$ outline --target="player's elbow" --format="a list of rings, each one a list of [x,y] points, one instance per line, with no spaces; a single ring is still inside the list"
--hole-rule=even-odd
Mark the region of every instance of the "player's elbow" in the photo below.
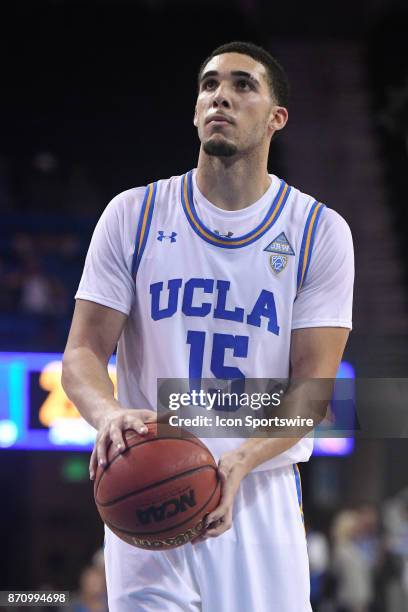
[[[61,384],[67,396],[71,398],[74,390],[81,379],[81,374],[85,373],[87,359],[80,347],[73,347],[68,344],[64,352],[62,361]]]
[[[73,376],[72,368],[73,370],[73,365],[74,361],[71,349],[67,348],[64,352],[62,362],[61,383],[64,390],[69,398],[72,382]]]

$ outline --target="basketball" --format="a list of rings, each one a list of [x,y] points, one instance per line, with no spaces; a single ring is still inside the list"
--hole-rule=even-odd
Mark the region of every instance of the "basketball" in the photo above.
[[[126,449],[120,453],[111,445],[108,450],[108,465],[104,468],[98,467],[94,488],[95,501],[100,515],[105,524],[122,540],[137,547],[152,550],[164,550],[181,546],[199,535],[203,529],[205,516],[217,507],[220,497],[220,485],[217,472],[217,466],[211,453],[199,439],[187,432],[181,437],[170,431],[164,435],[158,435],[156,423],[148,423],[148,434],[142,436],[133,430],[125,430],[124,435]]]

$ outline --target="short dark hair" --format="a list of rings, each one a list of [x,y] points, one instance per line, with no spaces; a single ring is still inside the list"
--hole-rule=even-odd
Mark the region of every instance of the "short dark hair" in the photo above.
[[[204,70],[209,61],[216,56],[226,53],[237,53],[249,56],[263,65],[266,69],[268,81],[272,97],[276,99],[278,105],[287,107],[289,100],[289,84],[287,76],[283,68],[277,60],[267,51],[263,48],[250,42],[244,42],[237,41],[224,44],[218,47],[204,60],[199,69],[198,78],[199,83]]]

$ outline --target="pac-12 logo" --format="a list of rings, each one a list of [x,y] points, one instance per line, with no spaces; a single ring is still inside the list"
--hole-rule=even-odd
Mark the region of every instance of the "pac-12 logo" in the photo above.
[[[288,257],[285,255],[271,255],[270,260],[270,264],[272,269],[275,274],[278,274],[284,270],[288,262]]]

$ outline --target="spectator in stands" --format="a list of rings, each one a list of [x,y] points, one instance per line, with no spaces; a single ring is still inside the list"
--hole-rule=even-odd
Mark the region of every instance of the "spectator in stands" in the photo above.
[[[83,569],[80,578],[80,588],[70,607],[70,612],[108,612],[105,575],[104,569],[103,565],[93,563]]]
[[[53,307],[50,281],[45,274],[39,260],[34,257],[25,262],[25,268],[22,273],[21,298],[20,304],[22,312],[38,315],[47,314],[51,312]]]
[[[322,600],[325,588],[326,581],[330,563],[330,552],[327,537],[321,532],[306,526],[308,554],[309,558],[311,589],[311,603],[315,612],[319,611],[319,604]]]
[[[397,612],[408,610],[408,487],[398,493],[395,497],[386,501],[383,507],[383,517],[386,534],[385,538],[386,550],[386,561],[384,571],[387,571],[387,580],[385,590],[385,597],[387,608],[390,612]]]
[[[343,511],[335,517],[332,531],[333,539],[333,568],[337,581],[337,589],[336,600],[339,612],[368,612],[373,596],[372,579],[369,562],[358,546],[358,540],[361,534],[360,518],[357,511]]]
[[[374,506],[368,504],[360,506],[357,510],[359,523],[358,537],[356,539],[356,544],[369,565],[371,574],[373,574],[377,571],[380,556],[381,544],[379,526],[379,518],[377,510]]]

